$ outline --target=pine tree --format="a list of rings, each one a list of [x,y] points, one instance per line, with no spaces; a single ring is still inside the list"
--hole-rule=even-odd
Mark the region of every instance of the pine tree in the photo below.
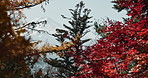
[[[47,57],[45,61],[49,64],[54,67],[57,67],[57,71],[58,70],[56,74],[54,74],[58,77],[65,78],[74,76],[78,76],[80,74],[76,74],[82,69],[78,66],[81,65],[77,63],[78,60],[73,57],[76,56],[77,56],[81,58],[82,56],[81,55],[83,48],[83,43],[84,43],[90,40],[91,39],[86,39],[82,40],[83,37],[89,32],[88,28],[91,27],[90,23],[92,22],[90,21],[89,21],[92,17],[89,16],[90,12],[90,9],[86,9],[85,6],[85,4],[81,1],[80,3],[76,5],[76,9],[70,9],[70,14],[71,12],[72,16],[71,18],[66,17],[63,15],[61,16],[65,19],[66,19],[70,20],[68,21],[70,25],[70,26],[63,24],[63,26],[67,29],[56,29],[57,33],[53,34],[53,36],[57,38],[55,39],[61,43],[61,46],[65,47],[67,49],[62,50],[59,52],[57,52],[57,55],[59,55],[61,59],[60,60],[58,59],[47,59]],[[63,46],[67,43],[71,43],[69,47]]]

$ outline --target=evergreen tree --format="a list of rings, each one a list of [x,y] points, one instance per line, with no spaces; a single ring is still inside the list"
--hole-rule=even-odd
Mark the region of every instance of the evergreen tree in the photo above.
[[[53,36],[57,38],[55,39],[61,43],[61,46],[65,47],[67,49],[62,50],[59,52],[56,53],[60,56],[60,60],[58,59],[47,59],[46,57],[45,61],[49,64],[54,67],[57,67],[57,73],[54,75],[57,77],[65,78],[74,76],[78,76],[80,74],[76,74],[80,71],[81,71],[80,64],[76,63],[81,60],[74,59],[76,58],[73,57],[76,56],[77,56],[81,58],[82,56],[81,55],[83,48],[83,43],[84,43],[90,40],[91,39],[83,39],[85,40],[81,39],[89,32],[88,28],[91,27],[90,23],[92,22],[90,21],[89,21],[92,17],[89,16],[90,12],[90,9],[86,9],[85,6],[85,5],[82,1],[74,7],[76,7],[76,9],[70,9],[70,13],[72,14],[72,17],[68,18],[63,15],[61,16],[65,19],[66,19],[70,20],[68,21],[70,25],[70,26],[63,24],[63,26],[67,29],[56,29],[57,33],[53,34]],[[72,43],[68,45],[72,45],[69,47],[63,46],[67,43]],[[85,62],[80,63],[82,64]]]

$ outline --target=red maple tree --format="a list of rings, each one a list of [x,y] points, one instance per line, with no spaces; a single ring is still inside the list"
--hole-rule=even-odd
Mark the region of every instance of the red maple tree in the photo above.
[[[99,31],[100,33],[100,31],[106,34],[107,36],[102,38],[98,40],[98,43],[90,47],[89,47],[82,53],[80,53],[84,56],[82,57],[77,58],[77,60],[85,61],[85,63],[81,64],[83,63],[78,62],[78,64],[82,69],[83,67],[83,71],[79,72],[79,73],[83,74],[79,76],[79,78],[113,78],[132,77],[138,77],[142,78],[147,77],[146,73],[148,72],[147,68],[148,66],[148,53],[147,55],[148,49],[148,15],[148,10],[147,9],[148,5],[148,1],[146,0],[115,0],[114,2],[120,6],[121,7],[126,9],[127,10],[127,14],[130,18],[130,19],[123,23],[118,21],[115,22],[108,19],[106,22],[104,29]]]

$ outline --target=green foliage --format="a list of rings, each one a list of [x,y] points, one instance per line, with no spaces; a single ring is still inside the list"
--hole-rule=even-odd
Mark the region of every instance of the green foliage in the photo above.
[[[62,54],[62,56],[60,56],[61,60],[57,59],[49,59],[48,61],[46,60],[47,63],[52,66],[57,68],[58,72],[57,70],[56,77],[60,77],[65,78],[73,76],[78,76],[78,74],[77,74],[80,70],[80,68],[76,66],[76,59],[72,56],[78,55],[76,54],[80,54],[77,52],[80,52],[81,53],[83,45],[83,43],[87,42],[91,39],[88,39],[82,40],[82,36],[83,38],[89,31],[89,29],[87,28],[91,27],[90,23],[93,21],[89,21],[92,17],[89,16],[90,12],[90,9],[86,9],[85,6],[85,5],[82,1],[74,7],[76,7],[76,9],[69,9],[72,16],[71,17],[71,18],[66,17],[63,15],[61,16],[65,19],[66,19],[70,20],[68,21],[69,25],[67,25],[63,24],[63,26],[67,29],[56,29],[57,33],[53,34],[52,34],[56,39],[58,41],[63,45],[68,42],[73,42],[74,46],[71,47],[66,49],[67,50],[64,50],[60,52],[58,52]],[[76,53],[75,54],[71,54],[72,51]]]
[[[95,27],[94,28],[95,30],[98,34],[99,35],[103,38],[108,36],[108,33],[104,33],[103,30],[105,29],[105,25],[99,24],[96,22],[94,24]]]

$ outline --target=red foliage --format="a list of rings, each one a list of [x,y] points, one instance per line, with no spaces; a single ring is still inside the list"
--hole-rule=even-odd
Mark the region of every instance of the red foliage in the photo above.
[[[102,32],[106,33],[109,36],[100,39],[97,44],[87,48],[87,50],[83,51],[82,55],[86,57],[78,58],[76,59],[79,60],[84,60],[88,62],[85,64],[81,64],[78,62],[81,67],[85,69],[81,72],[79,73],[83,74],[78,77],[81,78],[109,78],[136,77],[140,77],[142,78],[146,76],[147,75],[143,72],[147,71],[148,64],[147,59],[148,61],[148,53],[147,55],[148,49],[148,17],[147,15],[143,16],[142,13],[143,13],[142,10],[145,6],[148,6],[148,5],[143,3],[143,0],[133,0],[116,0],[119,5],[128,8],[128,13],[126,14],[132,18],[125,23],[124,23],[117,21],[118,22],[113,22],[110,20],[107,21],[109,26],[106,26],[104,30]],[[137,20],[136,22],[134,21]]]

